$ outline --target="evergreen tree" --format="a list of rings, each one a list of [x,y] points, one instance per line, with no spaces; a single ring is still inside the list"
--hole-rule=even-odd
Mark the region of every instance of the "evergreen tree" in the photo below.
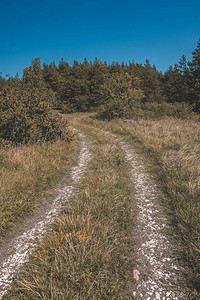
[[[180,97],[181,101],[189,103],[193,102],[191,100],[192,97],[191,92],[192,79],[188,64],[187,60],[185,55],[182,55],[181,59],[179,61],[179,65],[178,65],[181,75],[181,82]]]
[[[107,74],[103,85],[102,84],[102,89],[101,93],[102,97],[107,102],[103,106],[99,115],[101,119],[106,119],[110,120],[110,119],[123,117],[128,115],[136,104],[144,97],[143,91],[139,88],[138,83],[134,83],[134,79],[127,73],[122,74],[122,73],[115,72],[114,74]]]
[[[32,60],[32,64],[28,67],[24,69],[23,74],[22,81],[26,86],[30,86],[34,87],[41,88],[44,86],[44,83],[42,71],[40,60],[40,58],[34,58],[36,59]]]
[[[182,82],[181,73],[178,67],[178,65],[175,65],[174,68],[171,66],[169,68],[167,72],[165,72],[163,80],[164,92],[166,99],[167,102],[171,102],[171,103],[175,102],[179,102],[184,101],[181,99],[182,89]]]
[[[198,111],[200,110],[200,39],[197,44],[197,48],[192,52],[193,56],[192,62],[189,63],[191,75],[191,81],[190,90],[191,98],[190,100],[192,104],[193,102],[195,106],[195,110]]]
[[[3,78],[0,74],[0,90],[1,90],[7,86],[7,83],[5,78]]]
[[[149,60],[146,60],[146,62],[144,66],[144,68],[142,68],[141,82],[141,86],[143,91],[145,95],[145,102],[162,102],[164,101],[163,92],[162,88],[160,75],[155,66],[152,67],[150,64]]]
[[[101,97],[101,92],[102,86],[104,83],[106,74],[108,73],[108,68],[106,63],[105,62],[103,63],[101,62],[96,58],[93,64],[90,64],[89,79],[89,85],[90,95],[89,97],[90,107],[93,108],[97,107],[103,104],[105,101],[106,100]]]

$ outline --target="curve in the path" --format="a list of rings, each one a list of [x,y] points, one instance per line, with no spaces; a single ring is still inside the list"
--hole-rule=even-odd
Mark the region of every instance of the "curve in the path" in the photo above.
[[[57,191],[57,196],[53,200],[50,206],[39,218],[31,229],[25,230],[22,234],[18,236],[13,238],[7,246],[7,251],[4,250],[4,257],[0,261],[0,299],[1,299],[11,284],[13,276],[18,272],[23,264],[28,261],[30,255],[36,248],[39,242],[43,237],[45,233],[47,233],[49,226],[55,219],[59,214],[63,206],[68,200],[72,194],[78,182],[79,182],[85,171],[89,162],[91,155],[84,135],[79,133],[80,139],[80,144],[81,149],[80,151],[77,165],[73,167],[68,175],[69,181],[63,188]],[[8,254],[6,256],[6,251]]]
[[[131,167],[131,180],[133,184],[134,192],[134,200],[136,212],[135,222],[136,226],[133,235],[135,242],[136,260],[137,266],[133,272],[133,276],[136,281],[136,284],[132,295],[137,299],[146,300],[172,300],[189,299],[189,297],[184,289],[184,280],[178,267],[176,260],[175,249],[171,242],[167,232],[169,232],[169,222],[166,217],[160,204],[161,192],[152,177],[146,171],[144,163],[141,158],[132,147],[128,145],[120,138],[112,134],[112,135],[120,144],[125,153],[127,161],[128,161]]]

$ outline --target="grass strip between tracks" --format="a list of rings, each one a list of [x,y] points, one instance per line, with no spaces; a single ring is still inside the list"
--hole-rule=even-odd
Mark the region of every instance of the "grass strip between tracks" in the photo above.
[[[93,158],[89,169],[85,177],[79,186],[79,193],[74,195],[61,216],[53,226],[52,231],[45,239],[40,247],[32,257],[30,263],[18,277],[11,290],[5,295],[4,299],[80,299],[132,299],[132,290],[133,248],[131,235],[133,218],[131,188],[128,177],[128,169],[123,152],[114,139],[96,129],[75,124],[91,141],[93,152]]]
[[[199,299],[200,291],[200,200],[200,138],[200,123],[192,119],[184,120],[169,117],[158,120],[149,120],[141,119],[136,121],[132,120],[114,120],[110,122],[100,121],[80,114],[79,119],[82,115],[82,123],[107,130],[123,137],[123,140],[132,145],[143,158],[147,167],[147,171],[152,173],[163,192],[163,196],[162,203],[165,207],[171,221],[171,234],[177,247],[178,257],[187,281],[188,287],[191,291],[191,299]]]

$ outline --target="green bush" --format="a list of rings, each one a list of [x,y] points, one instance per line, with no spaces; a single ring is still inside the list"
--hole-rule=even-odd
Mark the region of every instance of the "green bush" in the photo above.
[[[53,141],[58,138],[67,139],[69,142],[72,138],[72,132],[69,130],[67,122],[63,121],[56,113],[52,111],[49,105],[49,100],[45,89],[29,88],[20,89],[18,88],[9,89],[7,88],[0,91],[0,138],[17,143],[26,143],[30,142],[33,143],[43,141]]]
[[[116,73],[111,76],[110,74],[105,77],[104,82],[102,86],[101,95],[104,100],[105,98],[105,104],[100,107],[98,115],[99,119],[105,119],[110,120],[115,118],[119,118],[128,116],[133,107],[144,98],[143,92],[140,88],[140,79],[131,76],[127,73],[124,74]]]

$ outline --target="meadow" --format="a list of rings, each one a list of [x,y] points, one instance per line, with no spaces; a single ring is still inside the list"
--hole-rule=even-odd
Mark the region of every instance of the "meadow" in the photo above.
[[[133,226],[131,192],[131,188],[128,178],[128,169],[123,152],[114,139],[98,130],[85,126],[76,124],[79,130],[83,131],[92,145],[93,158],[89,170],[78,187],[80,192],[74,195],[64,209],[62,214],[53,225],[52,231],[44,240],[32,257],[29,263],[13,286],[12,290],[5,295],[3,299],[127,299],[132,299],[132,272],[134,260],[131,232]]]
[[[1,221],[0,226],[0,243],[8,232],[8,231],[16,221],[31,213],[38,205],[40,205],[47,194],[48,189],[50,189],[60,181],[63,175],[72,164],[78,147],[77,140],[69,143],[59,139],[52,143],[45,142],[40,144],[34,144],[30,145],[26,144],[17,146],[7,143],[2,143],[0,147],[0,196],[0,217]]]
[[[92,126],[97,126],[115,133],[121,136],[137,150],[142,155],[147,159],[151,166],[151,171],[155,176],[163,192],[163,196],[162,203],[166,208],[172,224],[172,233],[175,243],[179,243],[179,259],[188,282],[188,285],[199,292],[200,282],[200,221],[200,158],[200,124],[197,117],[191,117],[191,119],[183,119],[171,117],[165,117],[158,119],[140,118],[136,120],[114,120],[110,122],[97,121],[91,117],[84,120]]]
[[[133,220],[134,212],[133,207],[132,188],[129,179],[129,168],[120,145],[111,137],[103,132],[105,130],[119,135],[140,154],[148,164],[148,169],[152,174],[163,192],[161,202],[169,219],[171,226],[171,236],[177,248],[178,260],[186,279],[187,285],[191,292],[191,299],[198,299],[200,282],[200,271],[199,267],[200,251],[200,198],[200,124],[197,118],[185,119],[180,119],[172,117],[164,117],[159,119],[145,118],[140,118],[136,120],[122,120],[102,121],[95,119],[94,114],[84,113],[67,115],[70,124],[85,134],[91,145],[93,158],[87,173],[79,185],[79,193],[74,195],[64,209],[62,214],[52,226],[52,231],[45,239],[31,258],[30,263],[25,266],[22,272],[10,291],[5,295],[3,299],[133,299],[132,290],[135,284],[132,278],[132,271],[135,263],[134,252],[134,239],[131,235],[134,225]]]

